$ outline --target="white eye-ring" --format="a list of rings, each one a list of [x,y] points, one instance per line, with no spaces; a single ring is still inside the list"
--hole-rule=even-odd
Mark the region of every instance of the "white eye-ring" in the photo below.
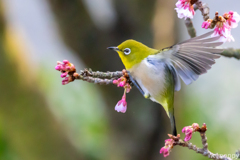
[[[131,49],[129,48],[125,48],[124,50],[124,54],[127,55],[129,55],[131,53]]]

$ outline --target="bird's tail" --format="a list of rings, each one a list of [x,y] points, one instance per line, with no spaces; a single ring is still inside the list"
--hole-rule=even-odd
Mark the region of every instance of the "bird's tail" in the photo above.
[[[176,124],[174,114],[174,112],[169,112],[170,124],[171,122],[172,135],[177,136]]]

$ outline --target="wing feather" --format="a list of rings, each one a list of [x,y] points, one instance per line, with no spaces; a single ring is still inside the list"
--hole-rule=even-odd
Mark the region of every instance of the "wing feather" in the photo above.
[[[200,36],[189,39],[184,41],[178,44],[181,44],[193,41],[197,41],[197,40],[205,38],[209,36],[214,33],[214,31],[210,31],[210,32],[204,34]]]
[[[209,36],[214,32],[212,31],[203,35],[184,41],[173,46],[168,50],[164,50],[153,57],[154,56],[149,56],[149,58],[157,60],[165,61],[168,66],[170,69],[173,75],[175,83],[175,89],[176,91],[180,90],[181,86],[181,84],[179,81],[179,76],[183,81],[184,83],[188,85],[192,83],[194,81],[198,79],[199,75],[206,73],[211,67],[215,63],[215,59],[219,58],[220,57],[219,53],[223,52],[223,49],[216,48],[214,48],[223,44],[222,42],[217,42],[217,40],[221,37],[206,38]],[[158,57],[160,58],[156,58],[156,56]]]
[[[223,44],[223,42],[216,42],[214,43],[190,43],[182,44],[182,46],[187,47],[195,48],[204,47],[215,47],[219,46]]]

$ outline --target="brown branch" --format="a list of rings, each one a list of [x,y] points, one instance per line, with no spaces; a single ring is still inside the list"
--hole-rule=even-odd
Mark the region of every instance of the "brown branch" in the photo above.
[[[201,3],[203,2],[198,0],[195,4],[197,6],[193,8],[196,9],[196,8],[200,10],[202,14],[204,21],[208,20],[209,18],[210,9],[209,9],[208,5],[204,3],[205,4]]]
[[[80,74],[76,73],[76,72],[67,74],[69,75],[69,82],[71,82],[75,80],[81,80],[86,81],[90,83],[93,83],[102,85],[106,85],[113,84],[113,80],[117,79],[123,76],[123,71],[109,72],[100,72],[98,71],[94,72],[90,69],[83,69],[85,70],[80,70]]]
[[[102,85],[106,85],[113,84],[113,80],[115,79],[109,79],[111,80],[107,79],[93,78],[94,77],[86,76],[79,75],[74,79],[77,79],[89,82],[89,83],[93,83]]]
[[[123,76],[123,72],[122,71],[108,72],[110,71],[104,72],[97,71],[93,72],[92,69],[89,68],[89,69],[80,70],[80,75],[89,76],[96,78],[121,78],[119,77]]]
[[[194,27],[191,19],[189,18],[188,18],[185,20],[185,24],[187,28],[188,34],[189,34],[191,38],[196,37],[196,31]]]
[[[220,18],[217,11],[215,14],[215,16],[212,21],[209,27],[211,29],[213,29],[216,25],[219,20],[220,22]],[[223,20],[222,17],[221,20]]]
[[[202,143],[203,147],[201,148],[195,147],[197,146],[192,144],[192,143],[184,141],[185,140],[180,139],[180,134],[179,134],[176,136],[170,135],[169,133],[169,137],[173,140],[173,147],[179,145],[177,146],[187,147],[191,150],[193,150],[197,153],[201,154],[205,156],[208,156],[208,158],[216,160],[232,160],[232,159],[224,155],[215,154],[209,151],[208,148],[207,138],[205,132],[207,131],[206,124],[203,124],[202,127],[197,129],[196,131],[200,133]]]

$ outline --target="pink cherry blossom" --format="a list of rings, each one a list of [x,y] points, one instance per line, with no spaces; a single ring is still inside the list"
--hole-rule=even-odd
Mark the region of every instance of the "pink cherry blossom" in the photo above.
[[[67,60],[63,60],[63,63],[66,64],[71,63]]]
[[[118,78],[117,80],[113,80],[113,84],[117,85],[117,87],[124,87],[126,83],[126,78],[122,77]]]
[[[240,15],[236,12],[230,11],[229,13],[225,13],[223,16],[226,20],[228,25],[232,28],[236,28],[237,27],[240,20]]]
[[[61,65],[58,65],[54,68],[59,71],[61,70]]]
[[[195,14],[194,7],[193,9],[193,4],[191,4],[191,0],[180,0],[176,3],[176,7],[178,7],[174,9],[176,10],[178,14],[178,18],[181,18],[179,19],[185,18],[186,21],[187,18],[191,18],[192,19]]]
[[[192,138],[192,134],[194,130],[193,129],[191,126],[186,126],[188,127],[184,127],[182,130],[183,133],[185,133],[185,137],[184,141],[188,141]]]
[[[173,147],[173,140],[171,139],[166,139],[165,142],[165,146],[160,149],[160,154],[164,153],[163,154],[164,158],[165,157],[169,156],[169,154],[171,150]]]
[[[226,13],[225,13],[224,16],[220,16],[217,18],[219,18],[218,22],[217,22],[215,27],[214,32],[211,36],[213,37],[222,36],[219,39],[219,41],[224,42],[228,41],[229,42],[234,41],[234,39],[232,35],[231,34],[231,28],[233,28],[229,25],[235,26],[233,25],[238,23],[234,23],[230,22],[230,20],[234,20],[230,18],[233,17],[230,13],[232,12]],[[208,20],[202,23],[202,28],[208,29],[210,27],[212,20],[213,19],[208,19]]]
[[[211,19],[207,19],[209,20],[203,22],[202,24],[202,28],[208,29],[211,24],[212,20]]]
[[[214,33],[211,35],[212,37],[221,36],[219,40],[220,41],[224,42],[229,41],[227,42],[234,41],[234,39],[232,35],[231,34],[231,27],[227,24],[225,19],[223,17],[219,16],[219,17],[221,20],[222,21],[218,21],[216,25],[216,28],[214,29]]]
[[[131,85],[130,87],[129,83],[127,83],[127,79],[124,77],[120,77],[120,78],[113,80],[113,84],[117,85],[117,87],[122,87],[126,89],[126,93],[129,93],[131,89]]]
[[[163,154],[164,158],[165,157],[169,156],[169,152],[170,148],[168,148],[164,146],[164,148],[163,146],[160,150],[160,154],[164,153]]]
[[[68,73],[66,72],[62,73],[61,76],[62,78],[66,77]]]
[[[127,109],[126,95],[125,91],[124,94],[121,100],[116,104],[115,109],[118,113],[119,112],[125,113]]]
[[[165,142],[165,146],[171,147],[173,144],[173,140],[171,139],[166,139]]]
[[[124,87],[126,83],[126,81],[122,81],[117,85],[120,87]]]
[[[118,80],[113,80],[113,84],[118,84]]]
[[[192,127],[195,132],[198,128],[199,130],[199,124],[195,123],[193,123],[192,126]]]
[[[69,83],[69,81],[68,77],[65,77],[62,81],[62,85],[65,85]]]
[[[192,134],[198,130],[199,128],[199,124],[195,123],[193,123],[192,126],[187,126],[182,129],[182,132],[185,133],[185,137],[184,141],[188,141],[192,138]]]
[[[56,67],[55,65],[55,69],[61,72],[62,72],[61,77],[65,79],[62,80],[62,83],[63,85],[68,84],[70,80],[69,81],[69,77],[67,77],[69,73],[72,73],[76,71],[75,66],[67,60],[63,60],[63,62],[59,62],[58,60],[57,65]]]

